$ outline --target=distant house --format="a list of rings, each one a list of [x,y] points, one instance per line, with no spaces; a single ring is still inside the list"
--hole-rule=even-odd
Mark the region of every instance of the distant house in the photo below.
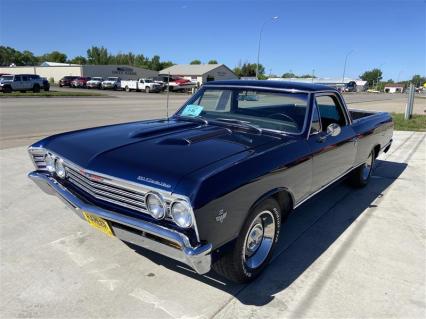
[[[386,83],[384,87],[384,92],[387,93],[403,93],[404,89],[404,85],[403,84],[393,83]]]
[[[158,73],[161,75],[165,75],[169,74],[172,76],[179,76],[201,85],[207,82],[217,80],[226,80],[239,79],[234,72],[224,64],[178,64],[162,70]]]

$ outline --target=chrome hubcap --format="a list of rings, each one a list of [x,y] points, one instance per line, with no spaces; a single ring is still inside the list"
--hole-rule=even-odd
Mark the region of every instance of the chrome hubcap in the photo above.
[[[373,160],[373,155],[371,152],[365,164],[364,165],[362,173],[362,176],[364,180],[368,179],[369,176],[372,168]]]
[[[275,219],[270,211],[263,211],[256,217],[250,226],[249,230],[245,239],[243,258],[246,266],[253,269],[258,267],[264,262],[268,255],[272,247],[275,234]]]

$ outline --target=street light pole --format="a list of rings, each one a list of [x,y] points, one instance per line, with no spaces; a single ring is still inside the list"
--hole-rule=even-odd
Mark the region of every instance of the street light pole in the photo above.
[[[342,81],[343,85],[345,80],[345,76],[346,70],[347,62],[349,55],[353,53],[355,51],[353,50],[349,51],[346,55],[344,65],[343,72]]]
[[[275,16],[270,19],[267,20],[262,24],[259,35],[258,49],[257,56],[256,73],[256,79],[259,79],[259,65],[260,53],[261,41],[263,30],[266,24],[270,21],[274,21],[278,19],[280,17],[276,16]]]

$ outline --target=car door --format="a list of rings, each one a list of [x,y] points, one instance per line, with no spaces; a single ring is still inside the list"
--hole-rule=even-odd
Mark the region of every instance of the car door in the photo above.
[[[22,75],[22,80],[21,85],[22,85],[21,89],[25,90],[29,90],[32,89],[32,85],[33,81],[31,79],[28,75]]]
[[[20,75],[16,75],[15,77],[14,75],[14,80],[12,86],[14,91],[15,90],[22,90],[23,88],[22,81],[22,77]]]
[[[312,192],[316,191],[342,176],[351,169],[355,160],[358,140],[354,131],[351,126],[351,119],[339,96],[333,93],[316,93],[313,105],[314,108],[312,119],[311,130],[308,141],[313,156],[312,167]],[[327,127],[331,125],[337,124],[340,130],[339,134],[335,129],[335,134],[331,134],[327,131]]]

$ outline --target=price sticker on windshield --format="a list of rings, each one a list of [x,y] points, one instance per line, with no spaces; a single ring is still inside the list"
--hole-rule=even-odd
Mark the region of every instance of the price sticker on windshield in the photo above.
[[[203,107],[198,105],[189,104],[188,106],[187,104],[181,114],[183,116],[191,116],[196,117],[194,116],[199,116],[202,111],[203,111]]]

